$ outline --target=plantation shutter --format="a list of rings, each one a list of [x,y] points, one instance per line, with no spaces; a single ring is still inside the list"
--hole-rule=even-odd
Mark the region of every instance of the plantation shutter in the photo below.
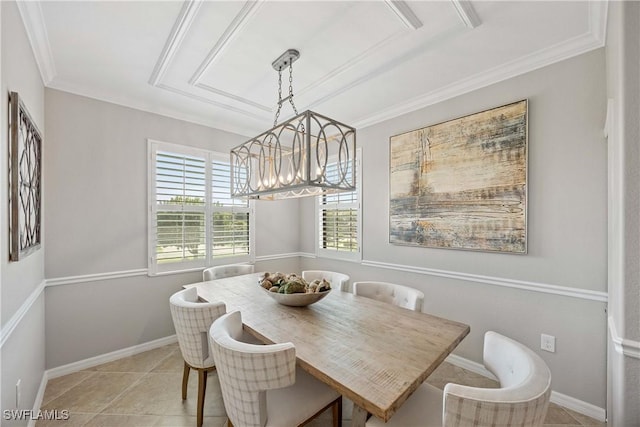
[[[229,156],[190,147],[148,140],[149,158],[148,180],[149,184],[148,250],[149,254],[148,273],[152,275],[176,271],[195,270],[215,264],[253,262],[253,202],[230,198],[230,169]]]
[[[231,169],[229,159],[222,160],[214,159],[212,163],[212,252],[213,258],[250,254],[250,208],[248,200],[230,198],[230,191]]]
[[[206,230],[205,218],[206,196],[206,158],[157,150],[155,157],[155,211],[154,224],[156,240],[155,249],[155,259],[157,264],[183,263],[187,262],[196,265],[204,265],[206,258],[206,248],[205,244]]]
[[[319,255],[332,256],[349,259],[359,257],[360,245],[360,180],[356,179],[357,185],[355,191],[338,193],[318,196],[318,249]],[[338,167],[336,163],[330,163],[327,167],[327,175],[338,175]],[[350,170],[349,174],[355,172]]]

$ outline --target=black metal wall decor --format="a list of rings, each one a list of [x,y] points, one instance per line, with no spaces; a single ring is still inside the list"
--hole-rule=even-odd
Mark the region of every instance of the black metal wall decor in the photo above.
[[[42,143],[41,135],[21,100],[17,92],[10,92],[9,97],[9,209],[10,216],[9,231],[9,261],[19,261],[39,248],[41,243],[41,177]]]

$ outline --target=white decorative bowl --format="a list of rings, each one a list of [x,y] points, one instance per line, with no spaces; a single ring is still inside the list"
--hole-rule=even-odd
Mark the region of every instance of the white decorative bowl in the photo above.
[[[264,288],[260,287],[262,291],[266,293],[277,302],[283,305],[292,306],[307,306],[316,302],[320,300],[330,293],[331,289],[322,292],[314,293],[299,293],[287,294],[272,292]]]

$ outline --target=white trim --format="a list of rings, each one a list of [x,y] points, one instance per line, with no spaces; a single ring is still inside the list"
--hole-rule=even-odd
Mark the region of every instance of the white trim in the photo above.
[[[516,280],[451,271],[396,264],[367,260],[363,260],[359,263],[364,266],[400,271],[481,283],[557,295],[601,302],[607,302],[608,298],[607,293],[541,283]],[[129,277],[144,276],[148,274],[148,268],[131,270],[72,276],[52,278],[45,281],[47,287],[97,281],[103,281]],[[255,256],[255,262],[261,262],[298,257],[314,259],[318,257],[315,253],[299,252]],[[623,347],[627,348],[628,355],[635,355],[640,349],[640,344],[629,340],[622,340]],[[194,269],[162,272],[157,273],[156,276],[160,276],[187,273],[197,271],[201,271],[204,267],[192,268]]]
[[[572,397],[555,391],[552,391],[550,399],[551,402],[576,412],[595,419],[602,422],[606,422],[606,409]]]
[[[147,275],[148,270],[146,269],[140,269],[120,271],[100,273],[83,275],[62,277],[46,279],[46,285],[47,287],[89,282],[98,281],[110,280],[122,278],[141,276]]]
[[[2,328],[0,334],[0,348],[2,348],[21,321],[30,310],[33,305],[39,298],[43,292],[46,282],[43,280],[32,292],[13,315],[5,324]]]
[[[182,42],[193,22],[203,1],[187,0],[184,4],[161,53],[148,82],[153,86],[157,86],[171,63]]]
[[[298,257],[303,256],[303,254],[299,252],[294,252],[292,253],[285,253],[268,255],[256,256],[255,259],[256,262],[268,261]]]
[[[212,86],[200,82],[195,84],[194,86],[200,89],[208,91],[213,93],[227,98],[232,99],[245,104],[262,110],[266,112],[271,113],[273,108],[267,106],[233,94],[216,88]]]
[[[487,369],[484,365],[457,355],[455,354],[449,354],[445,361],[453,365],[467,370],[493,380],[496,381],[498,380],[496,376]]]
[[[201,79],[218,57],[246,24],[255,14],[262,4],[262,1],[247,0],[245,3],[213,47],[208,54],[189,81],[192,86],[200,83]]]
[[[556,391],[551,391],[550,401],[561,406],[579,413],[601,421],[606,421],[606,410],[597,406],[563,394]],[[481,364],[454,354],[450,354],[445,360],[455,366],[465,369],[493,380],[498,380],[492,373]]]
[[[204,97],[197,95],[191,93],[169,85],[164,83],[158,83],[155,87],[171,92],[199,101],[210,104],[217,107],[239,113],[251,118],[259,120],[264,120],[270,116],[266,115],[262,115],[256,114],[252,112],[241,109],[232,105],[222,103],[209,98]],[[229,130],[231,132],[239,133],[232,130]],[[219,128],[223,130],[227,130],[223,128]]]
[[[479,26],[482,23],[474,8],[470,1],[466,0],[450,0],[457,13],[460,19],[466,27],[472,29]]]
[[[615,350],[620,354],[637,359],[640,359],[640,342],[624,338],[619,336],[617,330],[613,316],[609,316],[608,321],[609,330],[612,342],[613,342]]]
[[[173,335],[147,342],[111,352],[64,365],[44,371],[49,379],[51,379],[97,366],[106,363],[114,361],[122,358],[131,356],[177,342],[177,335]]]
[[[412,30],[416,30],[424,25],[423,24],[406,2],[401,0],[385,0],[386,5],[392,10],[398,19],[408,28]]]
[[[49,378],[48,376],[48,372],[44,371],[34,402],[33,411],[37,414],[41,407],[46,387]],[[30,427],[36,427],[36,421],[35,417],[29,419],[27,426]]]
[[[601,302],[607,302],[609,295],[605,292],[594,291],[570,287],[511,279],[480,275],[451,271],[396,264],[367,260],[363,260],[361,265],[421,274],[487,284],[538,292],[542,293],[566,296],[576,298]]]
[[[21,1],[17,1],[16,3],[24,25],[44,86],[48,86],[53,81],[56,76],[56,70],[47,30],[41,6],[41,2]]]
[[[440,88],[431,92],[424,94],[368,115],[352,122],[353,126],[361,129],[395,117],[412,112],[485,87],[535,70],[590,51],[602,47],[602,41],[598,40],[592,33],[588,32],[557,44],[511,61]],[[339,89],[323,98],[329,98],[349,89],[362,82],[370,79],[369,74],[346,87]],[[374,70],[371,75],[379,72],[379,70]]]
[[[592,1],[588,2],[589,14],[589,25],[590,31],[594,38],[600,42],[601,46],[605,46],[606,42],[607,23],[608,15],[608,8],[609,2],[606,0],[604,1]]]

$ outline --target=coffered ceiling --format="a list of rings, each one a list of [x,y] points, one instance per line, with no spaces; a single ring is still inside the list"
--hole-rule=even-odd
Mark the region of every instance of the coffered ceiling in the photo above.
[[[360,128],[603,46],[606,20],[606,2],[446,1],[225,1],[169,1],[67,1],[19,2],[19,8],[46,86],[251,136],[272,126],[277,96],[277,75],[270,63],[288,48],[298,49],[302,55],[294,65],[294,94],[299,111],[310,109]],[[281,118],[293,115],[289,107],[285,106]]]

